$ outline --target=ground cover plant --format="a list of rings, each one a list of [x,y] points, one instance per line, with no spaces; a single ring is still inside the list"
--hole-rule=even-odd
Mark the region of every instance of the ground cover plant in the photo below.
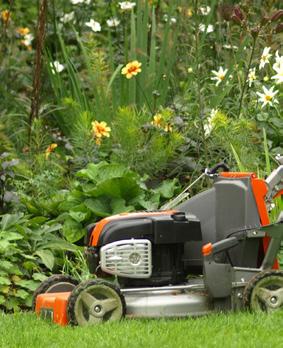
[[[83,262],[80,244],[87,225],[113,213],[145,209],[156,209],[197,178],[203,168],[224,160],[234,169],[255,171],[263,178],[276,166],[275,155],[283,152],[282,82],[283,59],[282,55],[283,9],[280,1],[184,1],[137,0],[132,2],[76,0],[52,1],[42,0],[37,2],[2,0],[0,4],[0,99],[2,107],[0,111],[0,258],[0,308],[11,311],[29,307],[32,292],[39,281],[52,272],[68,271],[81,277],[79,267],[84,267],[83,277],[88,276]],[[193,194],[207,187],[210,183],[203,179],[191,190]],[[274,221],[282,207],[282,200],[278,198],[277,205],[271,213]]]

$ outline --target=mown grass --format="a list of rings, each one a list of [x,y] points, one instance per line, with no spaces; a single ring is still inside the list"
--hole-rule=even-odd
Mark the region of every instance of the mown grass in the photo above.
[[[271,315],[243,313],[211,315],[206,317],[194,319],[164,320],[134,320],[127,319],[121,322],[108,323],[93,327],[61,327],[38,318],[32,313],[21,313],[13,315],[0,315],[0,346],[6,348],[27,347],[60,347],[77,348],[92,347],[99,348],[116,347],[120,348],[147,347],[161,348],[182,347],[218,347],[222,348],[231,347],[263,348],[268,347],[283,347],[283,311]]]

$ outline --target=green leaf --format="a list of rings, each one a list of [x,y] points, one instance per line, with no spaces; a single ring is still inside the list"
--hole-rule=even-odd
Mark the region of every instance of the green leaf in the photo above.
[[[0,227],[2,230],[6,230],[10,228],[12,226],[18,223],[23,216],[25,214],[21,213],[19,214],[7,214],[3,216],[1,221],[0,223]]]
[[[4,304],[6,301],[5,297],[2,295],[0,295],[0,305]]]
[[[29,290],[34,291],[36,290],[39,284],[40,283],[32,280],[24,280],[22,279],[18,281],[17,280],[16,284],[21,287]]]
[[[35,280],[41,281],[41,282],[48,278],[45,274],[41,273],[33,273],[32,278]]]
[[[125,200],[121,198],[116,198],[118,199],[113,199],[110,204],[110,205],[112,209],[112,214],[118,214],[120,213],[134,211],[135,209],[135,207],[133,206],[126,206],[126,204]]]
[[[17,265],[13,264],[13,263],[6,260],[2,260],[0,263],[0,269],[1,269],[11,274],[21,275],[22,273]]]
[[[7,277],[0,276],[0,285],[10,285],[11,283],[10,279]]]
[[[13,232],[5,232],[5,237],[4,235],[5,240],[11,241],[16,240],[20,240],[24,238],[21,234]]]
[[[4,253],[10,249],[11,243],[8,242],[10,241],[5,240],[1,240],[0,243],[0,253]]]
[[[177,181],[177,179],[172,179],[174,180],[167,180],[163,181],[161,185],[156,189],[153,191],[160,194],[163,198],[168,198],[166,199],[172,198],[176,189]]]
[[[70,242],[73,243],[77,241],[82,238],[85,234],[86,232],[85,230],[80,223],[74,220],[71,217],[66,219],[64,224],[63,227],[63,234],[66,239]]]
[[[88,214],[87,212],[82,212],[70,211],[69,214],[75,221],[80,222],[84,221],[86,218]]]
[[[14,296],[20,298],[24,300],[29,296],[29,293],[26,291],[22,289],[18,289],[20,290],[16,290],[14,293]]]
[[[88,209],[90,209],[96,216],[103,217],[109,216],[111,213],[111,209],[109,205],[109,201],[106,199],[102,197],[101,198],[93,199],[88,199],[84,201],[84,203]]]
[[[51,270],[53,269],[54,265],[55,258],[54,257],[53,253],[49,250],[37,250],[35,254],[39,256],[42,262],[45,266]]]

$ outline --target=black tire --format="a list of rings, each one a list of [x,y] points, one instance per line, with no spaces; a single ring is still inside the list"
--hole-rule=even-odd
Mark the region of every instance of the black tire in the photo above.
[[[32,309],[34,312],[36,304],[36,299],[39,294],[55,292],[63,292],[72,291],[75,286],[79,283],[76,279],[68,275],[61,274],[57,274],[51,276],[42,282],[39,286],[35,291],[33,295],[32,304]]]
[[[69,298],[67,306],[67,314],[68,320],[71,325],[79,325],[81,326],[93,324],[94,325],[100,322],[118,320],[122,319],[125,315],[126,311],[126,305],[124,297],[119,288],[112,283],[101,279],[93,279],[83,282],[74,288]],[[95,309],[90,305],[83,303],[82,298],[86,293],[96,301],[92,303],[96,308],[97,303],[101,303],[100,308],[103,312],[99,319],[95,316],[99,314],[94,314]],[[112,301],[116,301],[117,306],[114,308],[107,311],[103,309],[103,301],[111,299],[112,297]],[[91,320],[91,319],[98,320],[95,322]],[[93,314],[90,314],[91,310]]]
[[[278,302],[278,307],[276,303],[272,303],[272,293],[277,290],[283,288],[283,271],[278,270],[270,270],[268,271],[264,271],[259,273],[250,280],[247,285],[244,291],[243,296],[243,300],[244,308],[248,310],[253,312],[255,311],[270,312],[278,309],[283,310],[283,301]],[[256,293],[260,291],[263,292],[270,293],[270,299],[267,294],[265,298],[263,298]]]

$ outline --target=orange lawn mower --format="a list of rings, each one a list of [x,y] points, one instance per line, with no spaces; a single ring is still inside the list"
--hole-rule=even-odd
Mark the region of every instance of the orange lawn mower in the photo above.
[[[283,212],[280,213],[276,223],[270,224],[268,213],[274,199],[283,193],[283,156],[276,156],[279,166],[264,180],[249,172],[230,172],[226,164],[220,163],[210,170],[206,169],[200,177],[207,176],[213,180],[213,186],[189,199],[187,194],[192,184],[162,210],[151,212],[126,213],[105,218],[89,227],[86,236],[86,256],[90,271],[98,277],[81,283],[67,275],[54,275],[44,281],[34,293],[33,307],[36,313],[61,325],[93,325],[107,321],[119,320],[124,317],[147,318],[200,316],[219,311],[234,311],[244,309],[255,311],[272,312],[283,308],[283,271],[279,270],[277,259],[283,235]]]

